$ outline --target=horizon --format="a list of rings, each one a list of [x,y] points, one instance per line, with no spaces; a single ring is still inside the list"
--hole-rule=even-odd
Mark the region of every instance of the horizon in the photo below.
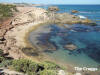
[[[100,4],[39,4],[42,5],[100,5]],[[1,4],[5,3],[12,4],[16,4],[18,3],[16,2],[0,2]],[[37,3],[27,3],[24,2],[20,3],[17,4],[35,4]]]
[[[43,4],[47,5],[45,4],[49,5],[53,5],[51,4],[56,5],[60,5],[58,4],[67,5],[100,5],[100,1],[98,0],[93,1],[89,0],[85,1],[85,0],[84,1],[78,0],[72,0],[68,1],[58,0],[60,1],[54,0],[47,0],[49,1],[45,0],[39,0],[35,1],[31,0],[10,0],[4,1],[6,0],[0,0],[0,3],[22,3],[35,4]]]

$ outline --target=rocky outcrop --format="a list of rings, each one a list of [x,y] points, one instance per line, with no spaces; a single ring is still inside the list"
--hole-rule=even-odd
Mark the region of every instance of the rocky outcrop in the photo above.
[[[32,27],[33,27],[35,23],[36,25],[42,23],[46,22],[48,20],[48,16],[47,18],[45,11],[46,13],[46,10],[40,8],[30,7],[26,8],[28,7],[25,7],[25,11],[20,9],[22,9],[23,8],[24,10],[24,7],[20,7],[19,10],[19,15],[17,15],[10,21],[9,25],[8,25],[4,27],[3,26],[1,30],[0,28],[0,49],[4,50],[4,53],[9,53],[10,56],[16,59],[23,58],[24,56],[24,55],[21,50],[23,46],[24,48],[25,46],[24,41],[25,33],[26,35],[26,30],[27,30]]]
[[[33,7],[33,10],[25,12],[15,17],[12,22],[12,25],[17,24],[28,23],[36,21],[47,21],[48,19],[48,18],[45,12],[46,12],[46,10],[39,8],[37,8]]]
[[[76,10],[72,10],[71,13],[77,13],[80,12]]]
[[[9,70],[11,69],[0,68],[0,75],[27,75],[22,73],[20,73],[15,71]]]
[[[56,11],[54,12],[59,11],[59,8],[55,6],[52,6],[48,8],[48,11]]]
[[[87,19],[81,19],[80,17],[73,15],[72,15],[68,13],[53,13],[49,16],[50,20],[48,20],[54,23],[61,24],[71,24],[69,25],[76,24],[82,24],[94,26],[97,24],[95,23],[90,20],[86,18]]]
[[[46,13],[48,14],[46,14],[49,18],[49,22],[51,23],[64,24],[82,24],[94,26],[96,25],[96,23],[86,18],[83,19],[78,16],[73,15],[68,13],[56,13],[56,11],[59,11],[59,8],[54,6],[50,6],[52,7],[49,7],[47,12]],[[77,13],[80,12],[76,10],[72,10],[72,13]]]
[[[81,21],[81,19],[80,18],[75,16],[68,13],[56,13],[55,16],[55,23],[68,24],[74,24],[76,20],[77,21]]]

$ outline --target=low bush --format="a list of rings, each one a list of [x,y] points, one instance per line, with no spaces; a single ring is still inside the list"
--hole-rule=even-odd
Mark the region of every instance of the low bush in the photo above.
[[[8,5],[0,4],[0,18],[7,17],[11,17],[13,15],[13,11],[17,11],[16,6],[14,5]]]
[[[31,60],[25,59],[21,59],[15,60],[9,59],[6,57],[4,55],[2,50],[0,50],[0,67],[8,67],[15,70],[19,72],[22,72],[29,75],[56,75],[57,74],[57,70],[62,69],[60,66],[52,62],[48,61],[43,62],[39,63],[34,62]]]
[[[20,59],[18,60],[13,60],[12,63],[12,68],[16,70],[17,71],[21,72],[26,73],[29,75],[56,75],[56,71],[61,68],[61,67],[57,65],[54,63],[48,61],[46,62],[40,63],[36,63],[30,60],[24,59]]]
[[[3,54],[3,50],[1,48],[0,50],[0,56],[4,55]]]
[[[6,59],[3,57],[3,51],[4,50],[0,49],[0,63]]]
[[[62,68],[60,66],[54,63],[49,61],[45,61],[45,62],[39,64],[42,66],[46,69],[55,70],[60,69],[58,68]]]
[[[7,20],[12,17],[13,17],[14,12],[15,12],[19,11],[17,10],[15,5],[7,4],[1,4],[0,2],[0,26],[2,26],[3,22]]]
[[[17,60],[13,60],[12,65],[15,70],[21,72],[27,73],[31,73],[32,71],[32,73],[36,72],[38,68],[38,64],[29,60],[24,59],[21,59]]]
[[[0,63],[0,67],[10,67],[8,66],[12,65],[12,60],[4,60]]]
[[[53,70],[44,70],[40,72],[40,75],[57,75],[57,71]]]

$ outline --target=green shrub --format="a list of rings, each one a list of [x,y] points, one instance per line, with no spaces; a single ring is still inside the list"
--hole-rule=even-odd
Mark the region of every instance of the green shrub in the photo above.
[[[40,64],[42,66],[46,69],[56,70],[62,67],[60,67],[60,66],[54,63],[49,61],[46,61]]]
[[[11,65],[12,63],[12,61],[10,60],[4,60],[0,63],[0,67],[7,67]]]
[[[0,4],[0,20],[4,19],[8,17],[12,17],[13,15],[13,11],[17,11],[17,10],[15,5],[8,5]]]
[[[12,65],[15,70],[21,72],[28,73],[32,72],[35,73],[36,72],[38,68],[38,64],[34,62],[33,62],[30,60],[22,59],[18,59],[20,60],[13,60]]]
[[[37,75],[36,72],[27,72],[28,75]]]
[[[3,57],[3,50],[0,49],[0,63],[5,60],[5,57]]]
[[[56,75],[57,70],[62,68],[54,63],[48,61],[41,63],[36,63],[30,60],[24,59],[20,59],[18,60],[13,60],[12,63],[12,68],[16,70],[17,71],[25,73],[29,75]]]
[[[1,48],[0,50],[0,56],[4,55],[3,54],[3,50]]]
[[[36,63],[32,61],[27,59],[23,59],[13,60],[9,59],[3,55],[3,51],[1,49],[0,52],[0,56],[1,54],[0,59],[0,67],[9,67],[17,71],[25,73],[29,75],[56,75],[57,72],[56,71],[63,68],[60,67],[60,66],[52,62],[47,61],[40,63]]]
[[[5,58],[1,56],[0,57],[0,63],[5,60]]]
[[[53,70],[44,70],[40,72],[40,75],[57,75],[57,71]]]
[[[5,67],[11,65],[11,60],[10,60],[4,55],[3,50],[0,49],[0,67]]]

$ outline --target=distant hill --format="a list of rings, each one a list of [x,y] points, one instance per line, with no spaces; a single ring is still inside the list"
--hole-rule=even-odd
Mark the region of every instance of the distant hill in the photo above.
[[[23,7],[28,6],[32,6],[32,4],[26,3],[13,3],[17,6],[19,6]]]

